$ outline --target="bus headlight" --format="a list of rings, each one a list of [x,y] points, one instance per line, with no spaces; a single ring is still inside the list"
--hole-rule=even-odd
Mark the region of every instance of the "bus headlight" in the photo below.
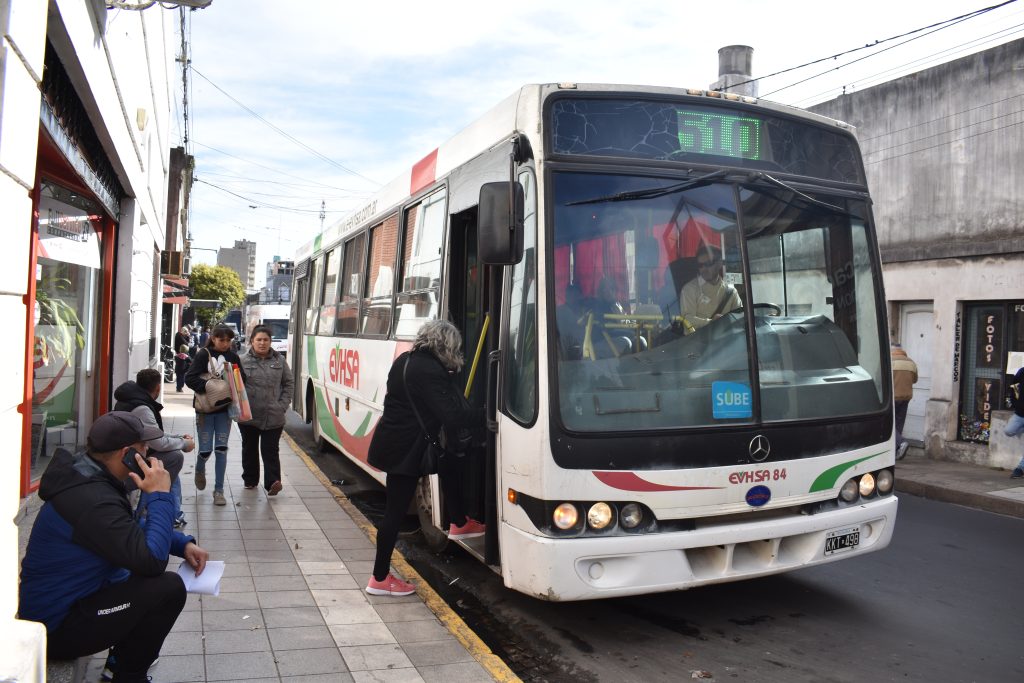
[[[613,518],[612,510],[610,506],[603,502],[598,502],[591,506],[587,515],[587,521],[590,526],[595,529],[603,529],[607,527]]]
[[[643,521],[643,515],[642,508],[637,503],[630,503],[622,507],[620,515],[620,522],[624,528],[634,529]]]
[[[870,473],[866,473],[860,478],[859,485],[859,491],[861,496],[868,497],[874,494],[875,488],[875,477]]]
[[[892,491],[894,484],[894,477],[891,470],[886,469],[878,471],[876,479],[876,488],[881,495],[886,495]]]
[[[565,530],[575,527],[578,521],[578,512],[576,506],[570,503],[562,503],[556,507],[552,515],[552,520],[555,526],[560,529]]]
[[[841,487],[839,496],[842,500],[848,503],[851,503],[858,499],[859,491],[858,482],[854,479],[850,479]]]

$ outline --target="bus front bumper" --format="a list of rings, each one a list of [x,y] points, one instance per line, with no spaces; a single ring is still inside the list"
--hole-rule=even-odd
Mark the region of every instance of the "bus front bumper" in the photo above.
[[[711,517],[692,531],[576,538],[554,538],[539,536],[502,524],[502,575],[507,587],[550,601],[582,600],[678,590],[769,575],[845,559],[885,548],[891,540],[898,506],[897,497],[891,496],[854,506],[817,514],[784,519],[716,524]],[[836,549],[834,540],[826,550],[826,539],[840,535],[850,538],[856,531],[857,543]]]

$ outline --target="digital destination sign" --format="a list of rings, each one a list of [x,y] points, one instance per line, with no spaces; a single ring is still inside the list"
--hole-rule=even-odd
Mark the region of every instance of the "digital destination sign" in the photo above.
[[[682,152],[756,160],[760,160],[761,152],[762,121],[752,117],[713,112],[706,110],[677,110],[679,145]]]

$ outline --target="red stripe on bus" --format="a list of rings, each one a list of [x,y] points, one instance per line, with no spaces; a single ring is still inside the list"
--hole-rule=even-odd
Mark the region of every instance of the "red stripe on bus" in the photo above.
[[[719,489],[724,487],[706,486],[672,486],[659,484],[645,480],[633,472],[621,472],[593,471],[594,476],[608,486],[622,490],[645,492],[670,491],[707,490]]]
[[[436,180],[437,148],[430,153],[414,165],[412,169],[410,187],[410,195],[414,195],[420,190],[430,185]]]

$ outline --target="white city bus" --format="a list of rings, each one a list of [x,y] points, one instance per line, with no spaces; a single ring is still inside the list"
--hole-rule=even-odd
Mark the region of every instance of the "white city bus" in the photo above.
[[[297,410],[311,423],[318,442],[328,442],[380,481],[384,474],[366,464],[368,443],[381,414],[388,370],[425,320],[446,317],[464,332],[470,402],[487,408],[489,442],[469,456],[463,489],[488,533],[461,544],[500,573],[507,587],[547,600],[577,600],[674,590],[777,573],[857,556],[886,547],[895,523],[893,415],[884,295],[870,201],[859,150],[850,126],[793,108],[714,92],[633,86],[548,84],[525,86],[390,183],[351,217],[330,228],[297,254],[291,327]],[[680,290],[697,276],[696,255],[713,246],[722,256],[720,271],[742,302],[696,316],[680,302]],[[427,541],[443,546],[447,526],[436,477],[422,479],[416,502]]]
[[[288,304],[252,304],[245,307],[245,323],[244,332],[246,345],[251,343],[251,336],[256,326],[260,325],[268,327],[271,331],[271,345],[273,349],[287,356],[289,349],[289,324],[290,308]]]

